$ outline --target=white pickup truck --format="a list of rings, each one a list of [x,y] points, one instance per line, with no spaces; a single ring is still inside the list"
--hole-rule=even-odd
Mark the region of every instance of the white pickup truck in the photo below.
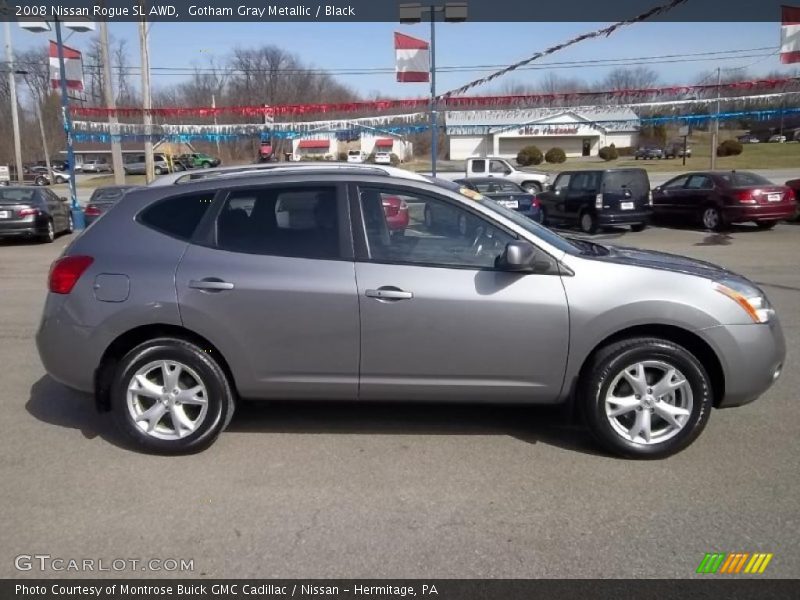
[[[495,156],[475,156],[465,159],[465,171],[445,171],[437,170],[437,177],[449,180],[454,180],[464,178],[499,177],[516,183],[531,193],[537,193],[544,190],[549,180],[548,173],[521,170],[515,167],[506,159]],[[431,173],[423,173],[429,175]]]

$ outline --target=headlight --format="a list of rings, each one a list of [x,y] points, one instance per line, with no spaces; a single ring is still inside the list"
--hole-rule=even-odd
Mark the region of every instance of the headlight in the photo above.
[[[714,282],[715,289],[733,300],[743,308],[755,323],[767,323],[770,319],[774,312],[765,295],[757,288],[742,281],[730,279]]]

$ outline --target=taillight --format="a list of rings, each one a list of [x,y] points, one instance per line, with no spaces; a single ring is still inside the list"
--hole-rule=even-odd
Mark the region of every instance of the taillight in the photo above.
[[[40,214],[38,209],[34,208],[24,208],[16,210],[19,217],[36,216]]]
[[[539,199],[535,196],[532,196],[531,199],[531,206],[536,208],[540,208],[540,203]]]
[[[596,196],[595,206],[598,210],[603,208],[603,201],[604,197],[602,193],[598,193]]]
[[[87,205],[85,209],[84,210],[84,214],[87,216],[97,216],[101,215],[101,212],[99,208],[93,205]]]
[[[397,216],[400,210],[402,202],[399,198],[391,196],[393,197],[388,197],[383,200],[382,205],[385,212],[386,216],[391,217]]]
[[[79,279],[86,270],[93,262],[94,258],[81,255],[64,257],[54,262],[51,268],[49,276],[49,290],[54,293],[61,294],[69,294]]]
[[[651,207],[653,204],[653,195],[652,191],[648,191],[648,203]]]
[[[792,202],[796,200],[796,195],[793,189],[791,188],[787,188],[786,193],[786,199],[788,202]]]
[[[738,202],[745,204],[756,204],[757,201],[752,190],[743,190],[735,193],[735,197]]]

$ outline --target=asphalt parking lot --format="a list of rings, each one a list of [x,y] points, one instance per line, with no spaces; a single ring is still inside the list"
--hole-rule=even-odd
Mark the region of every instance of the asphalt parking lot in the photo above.
[[[530,408],[284,403],[242,407],[226,433],[204,454],[172,458],[139,454],[124,447],[107,415],[97,415],[89,397],[65,389],[45,376],[32,341],[44,299],[47,268],[70,239],[61,237],[52,245],[0,242],[0,360],[2,384],[0,428],[1,577],[72,576],[76,573],[16,571],[16,555],[42,553],[66,559],[193,559],[196,577],[509,577],[691,577],[706,552],[773,552],[766,577],[797,577],[800,572],[800,451],[800,407],[796,390],[800,387],[800,224],[781,224],[771,232],[744,225],[725,235],[690,229],[652,229],[636,234],[621,230],[595,236],[596,240],[676,252],[723,264],[762,284],[781,317],[790,354],[781,379],[762,399],[746,407],[714,412],[703,436],[683,453],[661,462],[629,462],[599,453],[586,434],[551,412]],[[102,576],[164,576],[170,573],[126,571]]]

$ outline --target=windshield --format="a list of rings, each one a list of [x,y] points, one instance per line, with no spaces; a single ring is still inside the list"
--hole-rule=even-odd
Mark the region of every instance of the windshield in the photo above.
[[[488,198],[475,201],[508,219],[545,242],[562,251],[574,254],[582,251],[578,245],[513,210],[507,208]],[[438,186],[453,192],[459,193],[463,186],[451,181],[425,176],[428,180]]]
[[[109,202],[118,200],[126,192],[128,188],[100,188],[95,191],[91,198],[91,201],[100,201]]]

